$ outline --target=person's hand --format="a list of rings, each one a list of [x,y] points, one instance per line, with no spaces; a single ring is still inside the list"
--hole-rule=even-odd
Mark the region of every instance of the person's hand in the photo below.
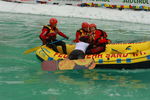
[[[74,43],[80,42],[77,40],[73,40]]]
[[[109,38],[108,40],[108,44],[112,43],[112,42]]]
[[[97,42],[102,43],[107,43],[107,39],[103,38],[104,39],[101,39]]]
[[[70,37],[66,37],[67,41],[69,38]]]

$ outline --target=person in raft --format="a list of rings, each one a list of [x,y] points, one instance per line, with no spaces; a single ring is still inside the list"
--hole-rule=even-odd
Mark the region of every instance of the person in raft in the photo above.
[[[88,36],[90,34],[89,29],[89,24],[87,22],[83,22],[81,25],[81,28],[80,29],[76,31],[76,36],[75,40],[72,41],[75,43],[79,42],[79,38],[84,36]]]
[[[86,54],[98,54],[105,51],[106,45],[106,44],[111,43],[111,40],[107,39],[107,33],[105,31],[98,29],[97,28],[96,24],[91,24],[89,25],[90,33],[90,42],[91,40],[89,47],[87,49]]]
[[[78,42],[77,42],[74,50],[69,54],[68,59],[72,60],[83,59],[85,58],[85,52],[88,46],[89,46],[89,41],[90,43],[89,38],[89,36],[83,36],[81,37],[80,37]]]
[[[57,47],[58,46],[62,46],[62,49],[65,55],[66,53],[67,55],[66,46],[65,42],[57,40],[56,37],[57,39],[57,34],[58,34],[63,37],[67,39],[70,39],[56,27],[58,22],[59,21],[55,18],[50,18],[49,23],[48,25],[44,25],[42,29],[42,31],[39,37],[42,41],[44,46],[45,44],[49,47],[53,49],[54,51],[58,52]],[[51,42],[55,42],[55,43],[54,43]],[[52,44],[51,44],[49,43],[53,43]],[[54,41],[58,41],[56,42]]]

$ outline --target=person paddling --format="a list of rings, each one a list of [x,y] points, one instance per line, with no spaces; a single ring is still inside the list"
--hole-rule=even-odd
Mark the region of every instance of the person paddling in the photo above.
[[[66,47],[66,46],[65,42],[57,40],[56,37],[57,39],[57,34],[67,39],[69,39],[69,37],[68,37],[63,33],[56,27],[58,22],[59,21],[55,18],[51,18],[49,21],[49,24],[48,25],[44,25],[42,29],[42,31],[39,37],[42,41],[44,46],[45,44],[49,47],[53,49],[54,51],[58,52],[57,47],[57,46],[61,45],[59,46],[63,46],[62,47],[64,54],[67,54]],[[56,41],[58,42],[55,42]]]

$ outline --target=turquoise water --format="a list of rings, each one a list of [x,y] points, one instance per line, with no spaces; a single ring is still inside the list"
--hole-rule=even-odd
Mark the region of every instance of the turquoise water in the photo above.
[[[32,53],[25,55],[23,53],[25,50],[41,45],[41,42],[38,37],[40,33],[42,26],[46,24],[51,16],[33,15],[20,14],[6,13],[1,13],[0,16],[0,100],[28,100],[26,99],[35,100],[149,100],[150,96],[150,82],[149,78],[150,74],[150,69],[128,70],[111,70],[99,69],[91,70],[69,71],[58,71],[49,73],[42,71],[40,66],[41,62],[37,59],[34,53]],[[65,42],[69,43],[73,40],[75,35],[75,31],[80,27],[81,22],[86,21],[92,23],[96,23],[98,27],[104,30],[108,33],[110,39],[114,42],[125,42],[123,43],[132,42],[138,42],[148,40],[150,40],[150,29],[149,25],[121,22],[87,19],[74,18],[60,17],[56,17],[59,21],[58,27],[71,38]],[[58,39],[62,39],[60,36]]]

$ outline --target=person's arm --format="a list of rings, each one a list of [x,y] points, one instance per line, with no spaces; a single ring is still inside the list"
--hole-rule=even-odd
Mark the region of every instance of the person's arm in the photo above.
[[[97,28],[96,33],[102,38],[107,38],[107,33],[105,31],[98,29]]]
[[[59,30],[58,34],[63,37],[67,39],[69,39],[65,34],[60,31]]]
[[[109,44],[112,42],[109,38],[108,40],[107,37],[108,36],[106,32],[104,31],[102,31],[103,35],[102,41],[101,42]]]
[[[99,52],[104,50],[106,48],[104,47],[97,47],[93,48],[89,50],[88,49],[86,53],[89,54],[95,54]]]
[[[68,37],[57,28],[56,28],[55,32],[56,32],[61,36],[67,39],[69,39],[69,37]]]
[[[41,34],[40,33],[40,38],[44,39],[48,39],[47,38],[46,34],[48,33],[48,29],[47,28],[43,28]]]
[[[95,36],[94,41],[95,41],[100,38],[101,38],[102,32],[98,30],[96,30],[94,34],[95,34]]]
[[[81,33],[77,31],[76,34],[76,39],[72,41],[76,43],[79,42],[80,34]]]
[[[107,44],[111,43],[111,40],[110,39],[102,38],[98,40],[98,43],[101,44]]]
[[[96,41],[98,39],[98,43],[101,44],[107,43],[105,44],[110,43],[111,43],[111,40],[107,39],[107,33],[105,31],[101,30],[97,32],[97,35],[100,35],[96,37],[98,38],[95,39]]]
[[[107,33],[104,31],[102,31],[103,37],[106,38],[107,38]]]

